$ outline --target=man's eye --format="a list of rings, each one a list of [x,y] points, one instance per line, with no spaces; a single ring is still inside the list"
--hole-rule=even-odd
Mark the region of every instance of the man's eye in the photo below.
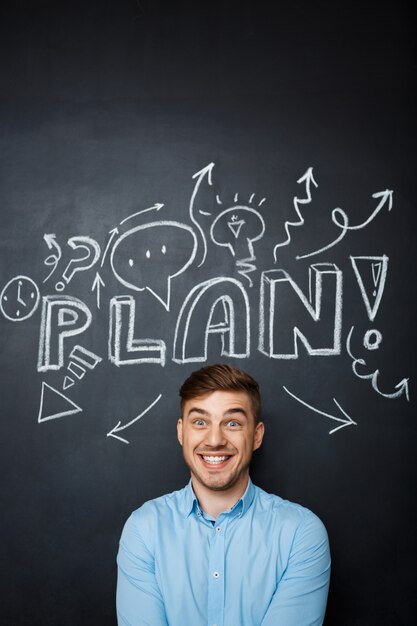
[[[204,420],[200,419],[196,419],[194,422],[195,425],[200,426],[204,426],[205,424]]]
[[[232,420],[228,422],[228,426],[231,427],[238,427],[240,425],[239,422],[235,421],[236,420]]]

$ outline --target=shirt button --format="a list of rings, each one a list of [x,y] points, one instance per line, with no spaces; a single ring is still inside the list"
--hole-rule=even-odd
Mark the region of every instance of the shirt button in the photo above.
[[[222,527],[218,526],[217,525],[216,530],[219,534],[221,532],[221,528]]]
[[[213,571],[213,578],[218,579],[220,575],[219,572],[215,571],[214,573]]]

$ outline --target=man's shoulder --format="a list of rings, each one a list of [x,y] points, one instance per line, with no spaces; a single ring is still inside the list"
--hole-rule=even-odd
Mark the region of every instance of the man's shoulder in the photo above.
[[[175,512],[186,505],[188,493],[188,485],[183,488],[154,498],[146,501],[139,507],[133,511],[132,516],[133,518],[142,520],[151,519],[161,514],[167,514],[169,510]]]
[[[265,491],[259,487],[255,486],[255,502],[258,513],[271,519],[281,526],[286,525],[293,527],[294,530],[300,526],[310,526],[318,529],[324,529],[324,525],[318,516],[308,508],[300,504],[283,498],[279,496]]]

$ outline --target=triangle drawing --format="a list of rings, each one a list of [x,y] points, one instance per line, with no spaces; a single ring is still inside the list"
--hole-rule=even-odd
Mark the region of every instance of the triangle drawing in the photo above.
[[[38,423],[82,412],[84,410],[63,394],[44,382],[42,382],[42,386],[40,404],[38,416]]]
[[[389,259],[386,255],[380,256],[350,256],[353,269],[355,273],[368,316],[371,321],[375,319],[382,297],[384,291]]]
[[[229,228],[232,232],[235,238],[237,239],[240,231],[245,222],[244,220],[241,220],[237,221],[228,221],[227,224]]]
[[[75,382],[71,377],[67,376],[65,376],[63,384],[63,390],[65,390],[71,387],[75,384]]]

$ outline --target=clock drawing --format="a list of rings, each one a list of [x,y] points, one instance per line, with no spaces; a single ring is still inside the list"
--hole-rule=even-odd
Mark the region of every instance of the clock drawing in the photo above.
[[[0,310],[7,319],[13,321],[22,321],[28,318],[34,313],[38,306],[40,298],[39,290],[35,282],[31,279],[23,275],[19,275],[11,279],[4,287],[0,295]]]

